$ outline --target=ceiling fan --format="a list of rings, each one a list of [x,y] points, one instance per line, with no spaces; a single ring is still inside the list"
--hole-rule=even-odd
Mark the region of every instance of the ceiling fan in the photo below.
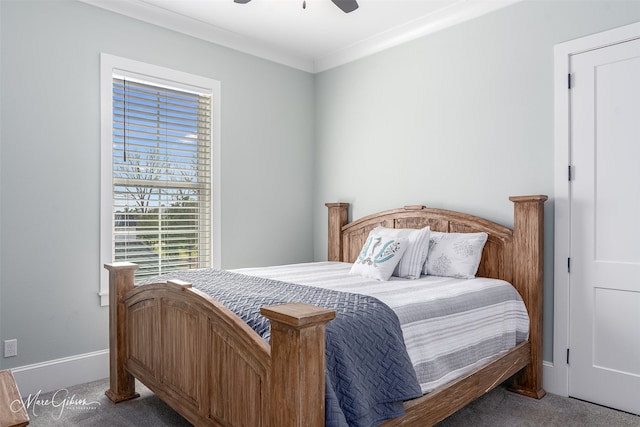
[[[356,0],[331,0],[334,4],[340,8],[343,12],[348,13],[353,11],[358,8],[358,4]],[[243,4],[247,3],[252,0],[234,0],[235,3],[239,3]],[[306,1],[303,1],[303,8],[306,7]]]

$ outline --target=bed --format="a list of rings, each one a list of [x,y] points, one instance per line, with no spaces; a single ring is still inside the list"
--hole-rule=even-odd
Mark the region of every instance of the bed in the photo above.
[[[185,281],[176,279],[165,282],[134,286],[135,263],[106,264],[110,279],[110,387],[106,394],[114,403],[135,398],[135,378],[139,380],[194,425],[255,426],[325,426],[325,351],[327,326],[336,316],[336,312],[313,304],[297,302],[261,307],[261,314],[270,321],[270,344],[227,307]],[[448,233],[486,233],[487,237],[476,276],[507,281],[517,289],[529,313],[529,335],[527,339],[483,365],[402,404],[405,414],[386,421],[383,426],[422,426],[433,425],[508,379],[512,391],[534,398],[541,398],[545,393],[542,386],[543,217],[545,196],[520,196],[509,198],[514,204],[514,229],[469,214],[420,206],[411,206],[377,213],[349,222],[347,203],[328,203],[328,262],[355,263],[371,230],[380,226],[393,229],[420,229],[429,225],[431,230]]]

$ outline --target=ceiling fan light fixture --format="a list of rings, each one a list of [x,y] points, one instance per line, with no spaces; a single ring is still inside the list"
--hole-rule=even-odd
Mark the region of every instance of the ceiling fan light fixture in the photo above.
[[[357,1],[355,0],[331,0],[334,4],[340,8],[343,12],[348,13],[349,13],[355,10],[359,7]]]
[[[340,8],[344,13],[349,13],[355,10],[359,7],[356,0],[331,0],[334,4]],[[252,0],[234,0],[235,3],[245,4]],[[303,0],[303,9],[306,9],[306,0]]]

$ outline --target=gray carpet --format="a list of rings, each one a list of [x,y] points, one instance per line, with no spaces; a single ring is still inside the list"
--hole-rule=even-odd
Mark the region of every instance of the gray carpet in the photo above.
[[[117,404],[111,403],[103,393],[108,387],[108,379],[89,383],[73,386],[57,392],[31,396],[31,402],[27,401],[29,415],[31,420],[30,426],[64,427],[75,426],[91,427],[96,426],[122,427],[139,426],[191,426],[187,422],[142,385],[138,383],[137,390],[142,397]],[[561,397],[550,394],[538,401],[511,393],[501,386],[439,423],[437,427],[453,427],[466,426],[481,427],[521,427],[532,426],[559,427],[584,426],[640,427],[640,417],[574,399]]]

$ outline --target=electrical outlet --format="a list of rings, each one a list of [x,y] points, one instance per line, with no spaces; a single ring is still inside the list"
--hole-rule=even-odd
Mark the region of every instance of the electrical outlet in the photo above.
[[[17,356],[17,339],[12,339],[10,340],[5,340],[4,343],[4,358]]]

